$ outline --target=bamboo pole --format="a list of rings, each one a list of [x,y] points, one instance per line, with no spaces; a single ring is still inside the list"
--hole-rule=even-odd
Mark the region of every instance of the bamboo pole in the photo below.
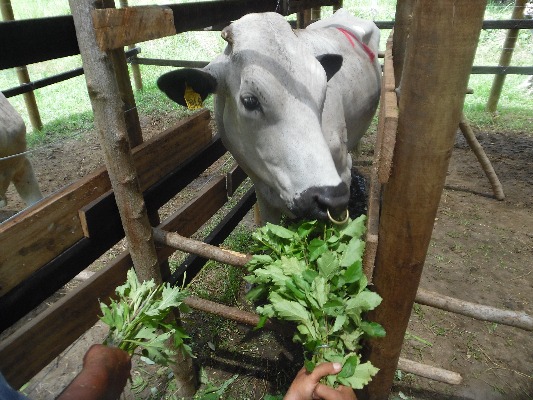
[[[515,327],[530,331],[533,331],[533,318],[525,313],[510,311],[464,301],[419,288],[416,297],[416,302],[420,304],[426,305],[448,311],[467,316],[480,320],[488,321]]]
[[[430,379],[445,383],[454,385],[458,385],[462,383],[462,376],[455,372],[432,366],[412,361],[404,358],[400,358],[398,364],[398,369],[399,369],[405,372],[410,373]]]
[[[514,49],[520,29],[509,29],[505,40],[499,62],[498,66],[509,66],[511,61]],[[491,89],[491,91],[487,105],[487,110],[492,113],[496,112],[502,89],[506,78],[505,73],[500,75],[495,75]],[[525,6],[528,0],[516,0],[515,3],[511,19],[523,19]]]
[[[94,114],[94,118],[114,193],[128,243],[130,253],[135,269],[140,280],[152,279],[158,284],[162,282],[152,232],[130,149],[127,126],[124,116],[123,104],[112,61],[113,56],[99,50],[96,40],[92,16],[94,5],[106,5],[105,0],[97,2],[90,0],[69,0],[85,72],[85,76]],[[178,352],[176,357],[177,367],[173,369],[178,385],[177,395],[185,397],[192,396],[196,390],[196,378],[191,359]]]
[[[34,92],[30,91],[23,94],[24,100],[32,128],[35,130],[41,130],[43,126],[41,119]],[[12,21],[15,19],[10,0],[2,0],[0,3],[0,8],[3,20],[6,21]],[[24,84],[31,82],[30,76],[26,66],[19,66],[15,68],[19,83]]]
[[[204,258],[211,259],[230,265],[243,267],[251,259],[250,255],[240,253],[229,250],[227,250],[192,239],[185,237],[173,232],[168,232],[157,228],[153,228],[154,238],[157,242],[179,250],[199,255]]]
[[[376,290],[383,298],[382,304],[367,317],[383,325],[387,333],[385,338],[368,341],[367,357],[380,371],[361,395],[362,399],[383,400],[388,398],[392,385],[412,307],[414,302],[433,228],[434,221],[444,184],[463,105],[469,74],[473,61],[481,26],[486,0],[474,0],[467,2],[439,2],[425,0],[416,2],[413,8],[411,25],[401,78],[402,90],[399,103],[398,130],[391,177],[383,191],[383,202],[380,220],[379,241],[373,280]]]
[[[256,326],[260,319],[257,314],[241,310],[237,308],[224,305],[194,296],[189,296],[184,301],[188,306],[197,310],[213,314],[243,324],[251,326]],[[455,372],[416,362],[403,358],[399,358],[398,368],[407,373],[410,373],[444,383],[457,385],[461,383],[462,379],[461,375]],[[276,321],[269,320],[264,324],[264,329],[274,330],[288,337],[294,335],[294,329],[287,329],[287,326]]]
[[[494,169],[483,148],[477,139],[471,127],[463,113],[462,112],[459,127],[468,144],[476,156],[480,164],[492,187],[495,198],[500,201],[505,199],[505,195],[500,181]]]
[[[133,63],[131,63],[132,75],[134,79],[134,82],[136,90],[143,90],[143,86],[141,73],[139,64]],[[128,0],[120,0],[120,6],[121,8],[128,7]],[[136,46],[134,44],[128,46],[128,49],[132,49]],[[137,59],[137,56],[132,57]]]

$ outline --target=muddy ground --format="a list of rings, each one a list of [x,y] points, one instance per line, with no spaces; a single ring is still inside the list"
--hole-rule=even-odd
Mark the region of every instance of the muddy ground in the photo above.
[[[475,132],[485,149],[503,185],[506,200],[498,201],[491,197],[491,188],[474,155],[459,132],[451,160],[445,189],[442,196],[420,287],[461,299],[509,310],[524,311],[533,316],[533,272],[533,131],[519,133],[491,132]],[[402,373],[397,374],[393,398],[430,399],[533,399],[533,333],[516,328],[477,320],[415,304],[406,336],[402,357],[458,372],[463,376],[463,384],[453,386]],[[198,364],[204,367],[212,384],[222,384],[235,375],[240,375],[227,389],[225,398],[242,399],[260,399],[267,393],[283,391],[301,364],[298,350],[286,339],[277,334],[251,332],[248,328],[197,313],[190,324]],[[31,154],[38,180],[45,194],[49,194],[95,169],[102,161],[100,146],[91,132],[81,138],[65,140]],[[33,399],[53,399],[80,369],[81,358],[90,344],[101,341],[105,334],[105,328],[99,323],[30,382],[25,391]],[[163,398],[163,393],[170,397],[174,388],[165,381],[168,371],[144,366],[136,361],[132,384],[122,397],[129,399]],[[205,296],[217,299],[224,275],[234,279],[236,275],[216,266],[205,271],[197,282]],[[142,117],[142,124],[148,136],[168,125],[168,116]],[[8,193],[9,205],[0,214],[4,219],[23,207],[11,187]],[[372,159],[372,135],[364,139],[362,161]],[[225,302],[247,309],[251,307],[238,295]],[[361,166],[362,175],[368,174],[369,166]],[[62,292],[76,289],[74,282]],[[105,265],[105,258],[99,265]]]

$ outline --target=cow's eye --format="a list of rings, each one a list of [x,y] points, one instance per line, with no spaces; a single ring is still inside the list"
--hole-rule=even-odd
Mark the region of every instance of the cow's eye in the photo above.
[[[247,110],[252,111],[260,109],[260,104],[258,100],[255,96],[244,96],[240,98],[243,105]]]

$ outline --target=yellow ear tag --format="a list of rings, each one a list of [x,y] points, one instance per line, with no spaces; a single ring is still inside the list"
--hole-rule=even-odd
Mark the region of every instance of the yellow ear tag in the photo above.
[[[187,105],[188,109],[193,110],[195,110],[203,108],[203,105],[202,100],[200,94],[196,93],[186,82],[186,86],[184,94],[184,98]]]

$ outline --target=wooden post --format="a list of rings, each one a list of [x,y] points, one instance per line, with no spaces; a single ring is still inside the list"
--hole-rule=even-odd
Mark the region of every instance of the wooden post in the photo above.
[[[132,73],[136,90],[143,90],[143,86],[140,68],[139,64],[133,63],[131,65]],[[125,8],[123,7],[128,7],[128,0],[120,0],[120,7]],[[134,45],[130,45],[129,44],[128,49],[132,49],[136,46]],[[137,56],[133,57],[137,59]]]
[[[370,341],[366,350],[369,360],[380,370],[361,395],[362,399],[383,400],[388,398],[396,370],[405,333],[416,294],[433,228],[435,217],[442,192],[460,118],[469,76],[482,23],[486,0],[474,0],[466,2],[439,2],[424,0],[415,3],[402,74],[402,91],[400,96],[398,128],[392,173],[389,181],[384,187],[379,232],[379,240],[373,281],[376,290],[383,298],[382,304],[368,316],[369,320],[383,324],[387,337]]]
[[[34,92],[30,91],[31,92],[24,93],[23,96],[30,121],[31,125],[34,130],[41,130],[43,127],[35,97]],[[14,21],[14,15],[10,0],[2,0],[0,3],[1,14],[4,21]],[[27,83],[31,82],[28,71],[26,66],[18,66],[16,69],[18,80],[21,85]]]
[[[130,253],[135,269],[140,280],[154,279],[157,285],[162,282],[152,232],[130,149],[127,126],[124,116],[123,102],[120,96],[120,88],[115,76],[112,60],[113,55],[100,51],[96,42],[92,13],[96,5],[104,5],[106,1],[82,0],[69,0],[70,6],[76,29],[76,33],[84,67],[86,81],[93,109],[95,123],[104,153],[106,164],[128,243]],[[179,386],[177,395],[185,397],[192,396],[196,389],[196,378],[190,357],[186,358],[178,351],[176,368],[173,369]]]
[[[394,28],[393,35],[393,59],[394,63],[395,81],[398,88],[401,84],[401,79],[407,43],[407,39],[409,35],[412,18],[413,8],[416,0],[403,0],[397,2]]]
[[[499,62],[498,66],[509,66],[511,61],[512,56],[518,35],[520,30],[518,29],[509,29],[505,40]],[[491,91],[487,105],[487,111],[492,113],[496,112],[499,100],[506,76],[505,74],[498,74],[500,75],[495,75],[491,89]],[[524,10],[528,0],[516,0],[511,19],[522,19],[524,15]]]

